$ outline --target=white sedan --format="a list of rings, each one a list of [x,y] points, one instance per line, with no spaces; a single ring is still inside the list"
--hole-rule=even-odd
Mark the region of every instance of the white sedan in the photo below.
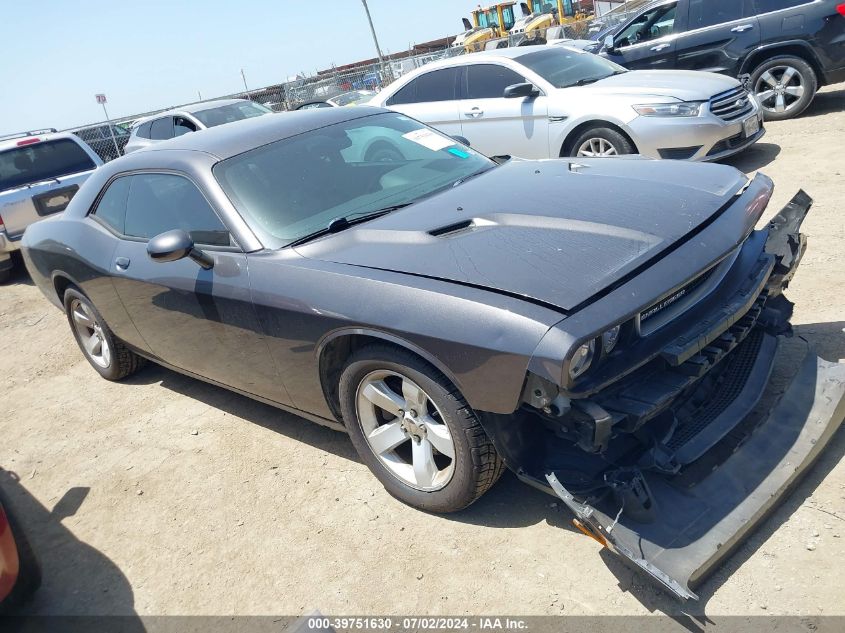
[[[718,160],[749,147],[764,135],[761,109],[755,99],[732,77],[696,71],[629,71],[607,59],[566,46],[528,46],[472,54],[428,64],[404,76],[376,95],[368,104],[390,108],[434,126],[449,135],[466,137],[474,148],[489,156],[510,155],[533,159],[566,156],[610,156],[636,153],[655,158]]]

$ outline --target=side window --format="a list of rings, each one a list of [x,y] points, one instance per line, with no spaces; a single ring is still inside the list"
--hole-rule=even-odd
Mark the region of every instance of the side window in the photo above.
[[[152,122],[146,122],[138,127],[136,134],[137,137],[150,139],[150,133]]]
[[[168,174],[138,174],[131,177],[132,183],[129,193],[126,211],[125,234],[134,237],[148,239],[167,231],[175,229],[182,229],[189,233],[197,244],[224,246],[231,245],[230,234],[204,197],[194,184],[185,177]]]
[[[152,120],[150,138],[154,140],[164,140],[173,138],[173,121],[172,117],[164,117],[153,121]]]
[[[502,98],[505,87],[519,83],[524,83],[526,79],[514,71],[503,66],[492,64],[474,64],[466,67],[467,87],[466,99]]]
[[[416,102],[416,81],[412,81],[401,89],[389,99],[385,104],[389,106],[394,105],[408,104]]]
[[[634,21],[621,31],[615,38],[617,46],[622,47],[649,41],[673,34],[677,4],[670,5],[663,5],[647,11],[638,16]]]
[[[689,9],[689,30],[702,28],[742,19],[744,2],[736,0],[690,0]]]
[[[126,206],[130,185],[130,177],[122,177],[112,181],[102,196],[93,213],[97,218],[122,235],[125,231]]]
[[[809,4],[813,0],[755,0],[756,10],[759,13],[766,13],[795,7],[800,5]]]
[[[197,131],[196,125],[188,119],[183,117],[176,117],[174,123],[174,136],[177,137],[185,134],[191,132]]]
[[[458,68],[448,68],[430,72],[422,75],[407,85],[388,100],[387,105],[392,105],[431,102],[454,100]]]

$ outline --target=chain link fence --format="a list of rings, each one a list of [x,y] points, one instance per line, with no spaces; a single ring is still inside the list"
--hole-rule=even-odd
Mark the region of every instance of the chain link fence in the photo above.
[[[284,112],[331,101],[339,106],[355,100],[351,92],[366,91],[360,98],[366,99],[366,92],[378,92],[399,77],[429,63],[445,58],[481,51],[514,46],[545,44],[570,39],[588,39],[592,19],[586,19],[528,33],[512,34],[506,37],[466,46],[450,46],[416,55],[405,54],[392,56],[381,63],[375,63],[351,68],[340,68],[322,72],[307,77],[303,76],[280,83],[253,90],[244,91],[200,101],[175,105],[114,120],[111,127],[103,123],[82,126],[68,130],[87,142],[105,162],[122,155],[133,124],[161,112],[221,99],[242,98],[263,104],[275,112]]]

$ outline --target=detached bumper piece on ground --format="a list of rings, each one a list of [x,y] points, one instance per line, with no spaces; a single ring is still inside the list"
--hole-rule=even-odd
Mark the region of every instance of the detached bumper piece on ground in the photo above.
[[[746,290],[725,305],[724,318],[696,324],[697,329],[663,350],[666,368],[629,381],[612,394],[593,397],[617,424],[637,424],[647,418],[651,423],[639,431],[650,450],[607,452],[593,481],[585,481],[585,456],[573,457],[572,465],[556,463],[544,473],[545,482],[532,473],[524,473],[526,479],[549,486],[575,514],[575,526],[645,572],[681,599],[698,599],[693,589],[765,518],[821,453],[845,417],[845,364],[827,362],[807,351],[790,385],[772,407],[770,398],[764,398],[781,341],[792,333],[788,321],[793,307],[780,293],[794,273],[806,246],[798,230],[813,201],[802,192],[771,222],[764,252]]]

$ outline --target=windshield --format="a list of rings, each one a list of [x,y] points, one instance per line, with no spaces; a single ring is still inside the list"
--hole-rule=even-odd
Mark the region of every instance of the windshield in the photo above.
[[[331,99],[332,102],[339,106],[347,106],[356,104],[370,100],[376,93],[373,91],[352,91],[354,92],[343,93]]]
[[[262,115],[272,113],[272,110],[261,104],[248,101],[240,102],[193,112],[193,116],[200,120],[207,127],[212,127]]]
[[[41,142],[0,152],[0,192],[25,185],[94,169],[96,165],[90,156],[75,142],[69,139],[57,139],[57,140]]]
[[[516,58],[516,60],[537,74],[557,88],[564,88],[576,85],[580,82],[585,83],[600,80],[622,72],[627,72],[623,67],[599,56],[565,47],[544,47],[543,51],[529,53]]]
[[[385,113],[338,123],[274,142],[220,162],[214,168],[214,174],[224,190],[246,221],[268,247],[279,248],[326,227],[334,219],[343,217],[350,221],[388,207],[410,203],[495,166],[492,161],[442,134],[400,114]]]

